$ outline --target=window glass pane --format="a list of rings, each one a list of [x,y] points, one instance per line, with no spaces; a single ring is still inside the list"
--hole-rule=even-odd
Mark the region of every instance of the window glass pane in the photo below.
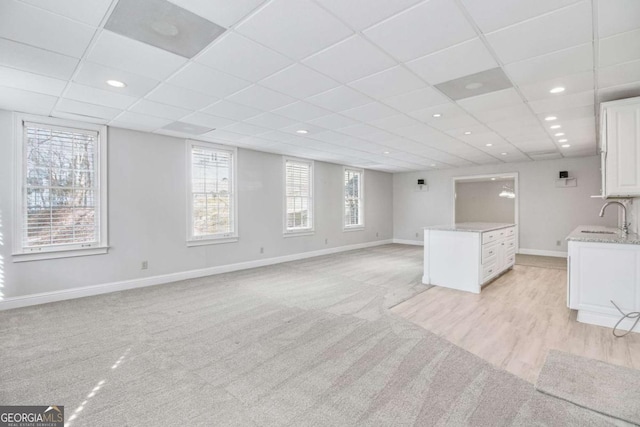
[[[312,213],[312,163],[303,161],[285,160],[285,167],[286,226],[287,230],[294,231],[299,230],[312,229],[313,225],[311,211]]]

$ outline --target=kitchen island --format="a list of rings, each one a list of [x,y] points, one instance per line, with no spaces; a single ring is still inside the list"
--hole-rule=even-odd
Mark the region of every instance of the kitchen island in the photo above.
[[[424,272],[422,283],[428,284],[476,293],[480,293],[482,287],[513,266],[515,262],[516,242],[516,224],[502,223],[458,223],[453,225],[424,227]]]

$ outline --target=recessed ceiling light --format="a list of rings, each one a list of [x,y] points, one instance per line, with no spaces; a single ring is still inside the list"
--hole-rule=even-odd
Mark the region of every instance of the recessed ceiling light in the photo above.
[[[564,144],[563,143],[562,148],[569,148],[570,146],[570,144]]]
[[[385,151],[382,153],[386,155],[389,154],[391,153],[388,151]]]
[[[296,133],[301,134],[308,134],[308,130],[302,129],[300,129],[296,131]]]
[[[505,152],[502,152],[501,155],[503,156],[505,156],[509,153]]]
[[[563,143],[569,141],[566,139],[559,139],[558,142]]]
[[[438,118],[442,116],[442,114],[440,113],[436,113],[432,115],[434,116],[432,117]]]
[[[177,26],[169,22],[160,20],[152,23],[151,28],[157,33],[166,36],[174,37],[179,34],[179,30]]]
[[[471,131],[467,131],[463,133],[466,135],[469,135],[473,133]]]
[[[123,88],[127,86],[125,83],[117,80],[107,80],[106,83],[110,86],[117,88]]]
[[[565,88],[563,87],[555,87],[550,90],[550,93],[555,94],[560,93],[565,91]]]
[[[562,132],[558,132],[560,133],[556,133],[554,136],[560,137],[558,136],[563,136],[566,134]]]
[[[436,167],[436,164],[434,163],[429,166],[433,167]]]
[[[487,147],[490,147],[494,144],[489,143],[486,144]]]
[[[477,82],[473,82],[468,84],[465,86],[466,89],[473,90],[481,88],[483,85],[483,83]]]
[[[553,121],[557,119],[557,117],[555,116],[547,116],[546,118],[545,116],[545,121]]]
[[[494,181],[497,179],[494,177],[492,177],[491,180]]]
[[[549,128],[551,129],[557,129],[561,128],[561,125],[554,125]]]

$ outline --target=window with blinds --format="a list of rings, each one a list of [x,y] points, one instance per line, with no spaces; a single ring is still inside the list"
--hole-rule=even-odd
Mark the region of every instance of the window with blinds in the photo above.
[[[313,162],[309,161],[294,159],[285,159],[285,233],[308,232],[313,230]]]
[[[235,150],[226,149],[212,144],[189,142],[190,152],[190,241],[200,241],[216,239],[227,239],[237,237],[236,229],[235,166]]]
[[[20,174],[19,228],[20,244],[16,254],[25,253],[63,251],[76,249],[100,247],[106,243],[106,230],[102,230],[101,204],[106,203],[102,198],[100,172],[101,143],[99,130],[64,127],[46,123],[38,123],[21,120],[22,140],[20,145],[22,156],[18,169]]]
[[[363,215],[363,171],[359,169],[344,168],[344,228],[358,228],[364,226]]]

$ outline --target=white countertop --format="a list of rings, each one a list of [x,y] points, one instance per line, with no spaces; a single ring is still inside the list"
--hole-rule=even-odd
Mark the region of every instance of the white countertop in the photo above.
[[[510,227],[515,226],[515,224],[509,223],[495,223],[473,222],[467,222],[463,223],[458,223],[451,225],[440,225],[434,226],[424,227],[425,230],[449,231],[468,232],[478,232],[478,233],[496,230]]]
[[[587,242],[600,243],[631,244],[640,245],[640,236],[635,233],[630,233],[626,236],[622,234],[621,230],[617,228],[591,225],[580,225],[565,239],[570,241]],[[601,233],[590,233],[584,232],[584,230],[593,231],[598,231]]]

